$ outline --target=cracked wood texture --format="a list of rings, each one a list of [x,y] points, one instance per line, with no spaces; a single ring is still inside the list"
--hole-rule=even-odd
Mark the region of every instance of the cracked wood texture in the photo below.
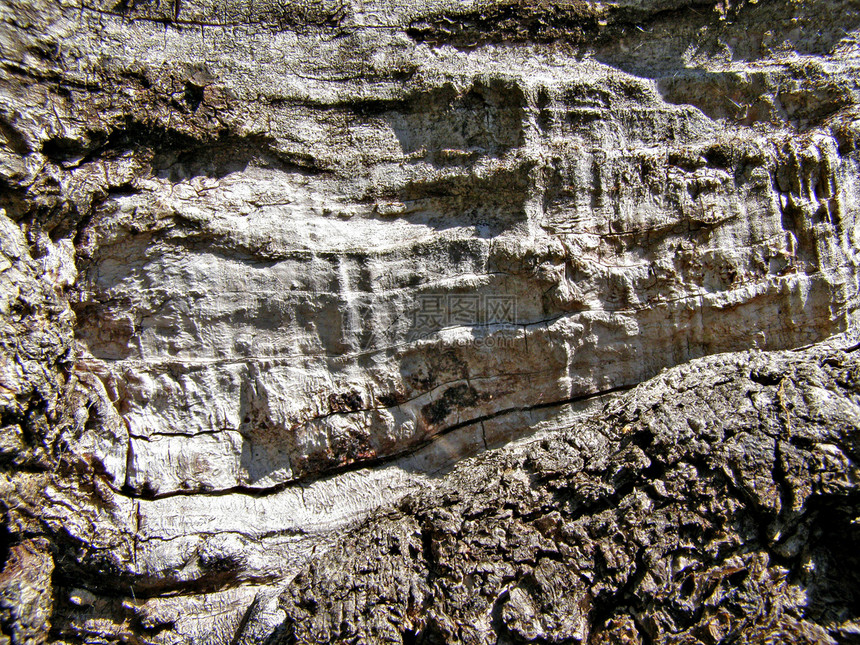
[[[712,643],[855,643],[860,635],[860,543],[858,481],[860,410],[860,345],[851,350],[730,354],[698,360],[664,373],[579,423],[520,449],[500,449],[466,461],[430,490],[406,497],[395,508],[368,522],[296,577],[280,598],[288,618],[269,643]]]
[[[421,642],[680,642],[732,638],[857,640],[851,575],[826,562],[851,563],[856,390],[819,354],[767,354],[828,341],[847,348],[856,338],[858,302],[858,67],[860,8],[855,1],[525,0],[0,0],[0,643],[252,644],[274,639]],[[630,422],[628,441],[606,407],[667,368],[746,349],[766,353],[694,363],[704,389],[688,395],[658,379],[644,389],[701,408],[696,417],[662,403],[666,418],[647,431]],[[534,467],[503,451],[444,476],[456,463],[479,452],[540,436],[557,456],[557,481],[583,481],[563,495]],[[442,493],[454,486],[512,514],[478,521]],[[498,539],[518,521],[539,546],[530,565],[517,554],[532,547]],[[481,493],[473,482],[508,462],[516,482]],[[453,506],[451,523],[473,522],[443,539],[429,512],[433,505]],[[745,381],[743,360],[783,366],[787,376]],[[532,500],[580,539],[534,524]],[[724,405],[722,377],[753,396]],[[833,497],[814,487],[824,472],[843,483]],[[725,532],[725,547],[712,547],[711,525]],[[711,435],[723,427],[746,428],[718,442]],[[348,533],[366,520],[376,533]],[[812,423],[809,438],[790,439]]]

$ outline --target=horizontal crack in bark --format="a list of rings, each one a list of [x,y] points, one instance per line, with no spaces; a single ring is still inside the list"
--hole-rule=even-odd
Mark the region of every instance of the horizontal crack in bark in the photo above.
[[[271,486],[258,488],[243,485],[211,490],[185,491],[179,490],[153,495],[123,491],[112,487],[115,493],[130,498],[151,501],[175,497],[204,495],[209,496],[219,496],[239,494],[255,497],[264,497],[281,492],[290,488],[333,477],[344,473],[381,466],[408,457],[429,446],[440,438],[467,427],[480,424],[506,415],[563,406],[599,398],[605,396],[630,390],[639,383],[633,383],[614,387],[592,393],[535,405],[510,408],[448,426],[425,440],[402,451],[380,457],[357,461],[331,468],[322,473],[297,478]]]

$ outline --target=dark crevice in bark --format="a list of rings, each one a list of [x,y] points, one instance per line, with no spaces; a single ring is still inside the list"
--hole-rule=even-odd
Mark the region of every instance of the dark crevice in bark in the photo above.
[[[173,497],[199,495],[216,496],[240,494],[256,497],[264,497],[300,485],[304,485],[320,479],[327,479],[343,473],[382,466],[405,458],[427,447],[440,438],[462,429],[514,413],[546,409],[579,403],[630,390],[636,385],[624,385],[611,388],[598,392],[530,406],[510,408],[448,426],[428,439],[395,454],[361,460],[339,466],[328,468],[324,471],[297,478],[277,485],[260,488],[255,488],[242,485],[221,489],[190,491],[172,491],[164,493],[134,491],[129,489],[115,490],[115,492],[137,499],[152,500]]]

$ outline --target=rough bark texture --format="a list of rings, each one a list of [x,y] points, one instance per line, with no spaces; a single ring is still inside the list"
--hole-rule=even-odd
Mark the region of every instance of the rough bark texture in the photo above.
[[[464,462],[430,491],[407,497],[383,517],[371,520],[296,577],[281,599],[288,618],[274,643],[347,642],[435,643],[766,643],[852,643],[860,639],[860,492],[859,488],[860,357],[855,346],[849,353],[834,351],[729,354],[700,360],[660,375],[577,425],[519,449],[501,449]]]
[[[853,498],[854,387],[817,353],[755,358],[763,365],[786,365],[785,387],[756,381],[763,402],[827,390],[820,414],[843,425],[815,426],[809,445],[792,443],[794,416],[728,406],[719,423],[745,430],[705,451],[717,398],[695,427],[676,414],[690,443],[656,452],[642,429],[625,449],[603,407],[667,368],[727,352],[788,350],[834,338],[851,346],[857,330],[860,179],[858,80],[860,10],[854,0],[761,2],[447,0],[0,0],[0,594],[0,638],[13,642],[262,643],[287,618],[279,638],[325,641],[325,633],[399,637],[385,619],[406,611],[404,639],[599,639],[609,628],[654,641],[689,632],[713,639],[749,620],[771,639],[783,628],[851,641],[850,574],[796,573],[805,551],[792,552],[787,537],[848,559]],[[518,570],[516,544],[485,557],[485,593],[460,559],[424,575],[408,547],[433,495],[467,482],[438,478],[458,461],[508,442],[575,429],[580,422],[606,440],[578,452],[556,437],[559,481],[583,479],[570,501],[543,481],[522,482],[522,508],[554,499],[561,524],[581,522],[580,556],[561,551],[567,536],[533,537],[559,552],[539,568]],[[347,610],[322,605],[324,553],[385,529],[405,540],[378,579],[369,574],[339,588]],[[819,471],[803,471],[817,451],[842,463],[842,493],[817,493]],[[344,539],[345,531],[413,494],[398,523]],[[726,553],[685,526],[685,512],[712,522],[725,513]],[[698,364],[703,383],[748,378],[731,370],[740,357]],[[525,520],[513,513],[467,529],[456,548],[476,549],[479,534]],[[475,466],[474,477],[508,459],[514,472],[543,472],[505,452]],[[728,588],[752,604],[711,611],[709,595]],[[425,560],[449,543],[431,530],[414,545]],[[722,453],[730,444],[752,456],[743,471],[716,473],[736,457]],[[678,514],[669,517],[646,487],[661,480]],[[644,517],[633,537],[617,514],[623,503]],[[711,572],[745,566],[711,584],[677,571]],[[694,545],[670,573],[659,564],[687,543]],[[597,529],[602,517],[619,541],[614,552]],[[848,537],[824,545],[831,524]],[[664,481],[679,463],[695,469]],[[724,496],[702,510],[707,490]],[[616,596],[632,608],[609,607]]]

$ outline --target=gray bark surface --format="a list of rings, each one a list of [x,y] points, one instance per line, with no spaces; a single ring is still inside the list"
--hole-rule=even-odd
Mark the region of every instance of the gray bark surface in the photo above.
[[[249,644],[276,638],[325,643],[328,638],[438,642],[718,639],[754,624],[765,641],[785,632],[841,642],[856,640],[851,566],[827,569],[829,558],[849,563],[856,515],[856,386],[827,360],[853,365],[858,315],[858,64],[860,12],[854,0],[760,2],[471,0],[0,0],[0,643]],[[659,394],[665,418],[625,443],[612,406],[622,405],[635,426],[635,397]],[[661,381],[663,370],[695,365],[700,381],[682,391]],[[529,454],[561,460],[553,478],[521,460],[521,443],[540,439]],[[505,463],[519,479],[481,493],[476,482]],[[762,399],[728,405],[721,377]],[[752,380],[747,363],[786,370],[774,383]],[[537,512],[577,528],[576,540],[538,522]],[[430,507],[445,503],[457,531],[445,534]],[[726,531],[726,547],[712,547],[711,525]],[[735,597],[723,614],[710,593]],[[481,553],[474,571],[457,549]],[[618,513],[622,504],[639,523],[635,532]],[[522,544],[500,535],[523,524]],[[469,502],[487,516],[478,523],[462,506]],[[689,396],[695,415],[671,407]],[[458,487],[475,500],[444,497]],[[503,518],[487,509],[514,503]],[[404,546],[384,556],[381,543]]]
[[[429,491],[408,496],[382,517],[372,519],[296,577],[281,598],[288,619],[272,643],[349,642],[434,643],[789,643],[851,643],[860,635],[860,531],[858,527],[858,428],[860,424],[860,360],[856,346],[848,352],[816,349],[803,352],[729,354],[705,359],[665,372],[571,428],[519,448],[503,448],[464,462]]]

